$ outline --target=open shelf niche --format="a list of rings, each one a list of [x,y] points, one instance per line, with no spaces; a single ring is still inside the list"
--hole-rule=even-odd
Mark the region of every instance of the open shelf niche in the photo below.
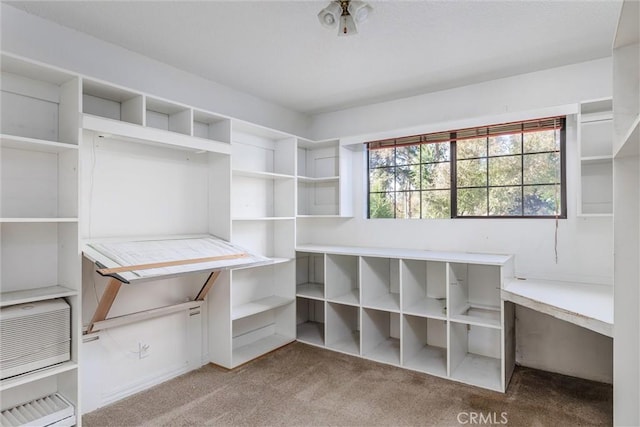
[[[296,296],[323,300],[325,296],[325,255],[323,254],[298,252],[296,255]]]
[[[447,269],[447,264],[443,262],[439,262],[418,260],[402,260],[401,269],[401,278],[403,299],[403,312],[409,314],[420,316],[425,316],[442,319],[447,319],[446,307]]]
[[[360,355],[360,308],[353,306],[334,303],[327,303],[326,308],[326,333],[325,340],[327,348],[354,355]]]
[[[580,181],[579,179],[578,216],[611,215],[613,211],[612,189],[613,185],[613,131],[612,98],[608,98],[581,103],[578,124],[579,155]]]
[[[326,254],[326,297],[328,301],[359,306],[360,301],[359,274],[359,257],[348,255]]]
[[[296,308],[296,336],[298,341],[313,345],[324,346],[325,340],[325,325],[324,302],[319,300],[301,297],[297,297]]]
[[[449,279],[449,318],[460,322],[500,329],[501,325],[500,305],[501,303],[500,294],[501,278],[500,267],[496,266],[458,263],[450,263],[448,271]]]
[[[450,322],[450,338],[449,359],[450,373],[451,377],[462,382],[502,392],[501,343],[501,330],[462,323]]]
[[[446,320],[428,318],[405,314],[403,317],[403,326],[402,349],[403,358],[402,365],[406,368],[442,377],[447,377],[447,324]]]
[[[360,257],[360,271],[362,298],[362,305],[366,307],[399,312],[400,308],[400,286],[399,259],[375,257]]]
[[[385,363],[396,365],[400,365],[400,313],[390,312],[373,309],[363,308],[362,331],[362,356],[374,360]]]

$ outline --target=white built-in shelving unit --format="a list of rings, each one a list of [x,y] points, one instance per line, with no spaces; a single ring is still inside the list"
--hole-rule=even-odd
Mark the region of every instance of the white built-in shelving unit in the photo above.
[[[640,133],[639,129],[640,115],[640,2],[625,0],[622,5],[621,13],[613,45],[613,176],[614,246],[614,380],[614,425],[640,425],[640,367],[638,363],[640,356],[640,316],[638,312],[640,301],[640,160]]]
[[[0,380],[0,401],[2,410],[55,393],[62,395],[74,408],[71,423],[78,419],[78,373],[81,306],[80,261],[78,242],[78,113],[80,106],[80,80],[78,76],[46,66],[3,54],[1,59],[0,176],[0,307],[60,298],[65,299],[71,308],[71,330],[63,333],[71,335],[70,360],[37,370]]]
[[[613,211],[613,124],[612,101],[611,97],[597,100],[582,102],[579,109],[578,117],[579,167],[578,216],[611,216]]]
[[[501,300],[501,289],[507,280],[513,276],[513,257],[506,255],[476,254],[331,246],[299,245],[297,249],[297,274],[298,292],[297,339],[302,342],[498,391],[505,391],[515,364],[514,305]],[[308,292],[310,283],[315,285],[313,294]]]
[[[297,151],[297,217],[349,217],[353,215],[350,183],[351,163],[353,154],[351,149],[341,146],[338,140],[314,142],[298,138]]]
[[[274,262],[268,265],[247,269],[238,269],[231,272],[228,284],[214,290],[210,298],[212,342],[210,350],[212,362],[228,368],[233,368],[295,340],[296,301],[295,296],[295,234],[296,138],[290,135],[240,121],[232,121],[231,156],[232,160],[230,190],[231,232],[229,238],[233,243],[250,251],[271,258]]]

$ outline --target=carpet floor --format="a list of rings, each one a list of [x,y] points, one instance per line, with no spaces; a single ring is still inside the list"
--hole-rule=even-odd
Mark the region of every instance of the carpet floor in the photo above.
[[[506,394],[490,391],[298,343],[293,343],[232,371],[208,365],[83,416],[83,423],[86,427],[109,426],[306,426],[332,425],[337,426],[451,426],[479,424],[522,426],[561,426],[612,425],[613,386],[517,366]]]

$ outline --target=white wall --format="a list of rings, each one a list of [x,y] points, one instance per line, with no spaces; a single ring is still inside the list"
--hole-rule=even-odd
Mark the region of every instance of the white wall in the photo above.
[[[577,152],[575,118],[570,116],[567,127],[567,185],[568,219],[558,221],[558,261],[555,260],[555,221],[548,219],[465,219],[421,220],[365,219],[366,164],[364,152],[356,153],[353,164],[353,198],[355,219],[302,219],[298,221],[298,243],[333,244],[515,254],[517,276],[611,284],[613,273],[613,239],[611,218],[576,218]],[[407,99],[320,115],[314,118],[313,129],[315,137],[324,138],[349,135],[353,141],[384,136],[410,134],[416,131],[453,129],[461,125],[499,123],[513,117],[535,115],[535,109],[543,115],[550,107],[611,95],[611,59],[603,59],[561,68],[523,75]],[[523,365],[590,379],[612,382],[612,364],[611,339],[542,314],[518,308],[516,312],[519,326],[517,330],[518,356],[517,362]]]
[[[302,134],[308,127],[308,117],[248,94],[186,72],[112,44],[32,15],[3,3],[0,5],[1,43],[2,50],[72,71],[206,110],[270,127],[295,134]]]

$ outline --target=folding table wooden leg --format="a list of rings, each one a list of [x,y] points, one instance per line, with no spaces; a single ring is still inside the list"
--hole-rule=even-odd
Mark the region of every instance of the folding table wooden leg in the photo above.
[[[96,310],[87,330],[87,333],[91,333],[95,322],[101,321],[105,320],[110,310],[122,284],[118,279],[111,278],[108,283],[96,309]]]
[[[220,271],[215,271],[210,274],[210,275],[198,294],[195,299],[197,301],[203,301],[216,280],[219,276],[220,275]]]

